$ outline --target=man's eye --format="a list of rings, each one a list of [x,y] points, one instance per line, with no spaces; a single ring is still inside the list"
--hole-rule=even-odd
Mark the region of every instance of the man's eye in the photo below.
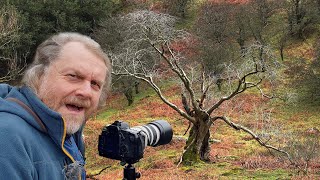
[[[98,91],[101,87],[97,82],[93,81],[92,80],[91,84],[93,87],[98,89]]]
[[[72,78],[76,78],[76,75],[74,74],[67,74],[67,76]]]

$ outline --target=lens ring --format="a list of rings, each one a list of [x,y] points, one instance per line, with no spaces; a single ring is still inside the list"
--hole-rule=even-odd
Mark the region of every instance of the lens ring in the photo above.
[[[157,139],[155,138],[158,138],[153,136],[156,135],[157,135],[154,128],[149,126],[150,125],[144,125],[143,127],[145,128],[150,135],[151,138],[149,139],[150,141],[149,140],[149,145],[152,146],[155,144],[156,144],[157,140],[156,142]]]
[[[155,145],[159,142],[160,138],[160,131],[158,127],[152,124],[148,124],[147,126],[153,129],[155,133],[156,137],[156,139],[154,143],[151,144],[154,145]]]

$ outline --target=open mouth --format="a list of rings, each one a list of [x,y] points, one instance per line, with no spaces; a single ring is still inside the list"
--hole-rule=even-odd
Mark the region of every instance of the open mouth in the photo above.
[[[83,110],[85,108],[71,104],[66,104],[66,106],[69,110],[79,112]]]

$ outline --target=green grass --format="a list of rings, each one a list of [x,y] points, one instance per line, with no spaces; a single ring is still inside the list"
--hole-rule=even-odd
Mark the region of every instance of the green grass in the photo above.
[[[106,111],[104,111],[98,114],[97,118],[103,121],[103,120],[107,120],[108,119],[114,115],[120,112],[119,111],[119,110],[111,108]]]
[[[228,177],[232,179],[251,179],[270,180],[278,180],[283,179],[281,180],[287,179],[291,179],[290,175],[287,171],[279,169],[277,170],[268,170],[268,171],[256,169],[256,170],[247,171],[243,169],[239,169],[235,168],[237,169],[233,169],[227,173]],[[226,176],[226,174],[223,175]]]

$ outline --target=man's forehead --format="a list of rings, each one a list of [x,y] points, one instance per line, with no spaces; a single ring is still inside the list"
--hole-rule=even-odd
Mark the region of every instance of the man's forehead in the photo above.
[[[61,50],[60,54],[65,54],[67,52],[74,52],[68,54],[75,54],[80,53],[84,51],[90,52],[92,54],[102,61],[105,65],[106,67],[106,63],[104,55],[102,51],[101,52],[97,52],[100,50],[94,48],[94,47],[89,46],[89,45],[79,41],[72,41],[68,42],[64,45],[63,46]]]
[[[66,44],[62,51],[60,55],[52,64],[55,68],[61,70],[59,71],[74,70],[86,73],[93,74],[96,76],[101,76],[105,77],[105,76],[107,72],[107,67],[105,61],[100,57],[96,55],[96,54],[89,50],[80,43],[80,45],[77,41],[76,43],[71,42],[67,44]]]
[[[70,41],[63,45],[60,52],[60,57],[63,56],[67,56],[65,55],[71,56],[75,56],[79,55],[90,52],[89,53],[95,56],[103,61],[103,58],[91,48],[87,45],[84,44],[84,43],[76,41]]]

